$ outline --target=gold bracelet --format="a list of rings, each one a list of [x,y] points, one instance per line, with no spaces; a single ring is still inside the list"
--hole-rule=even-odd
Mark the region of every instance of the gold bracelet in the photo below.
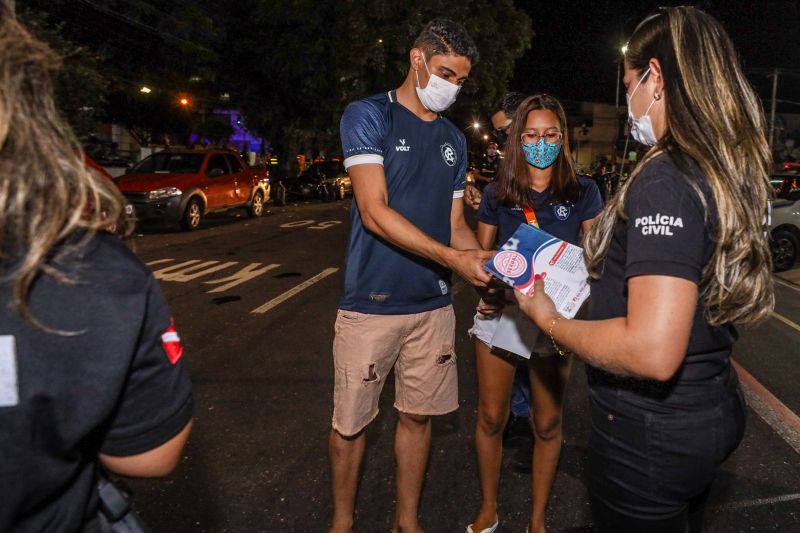
[[[562,349],[556,342],[553,335],[553,330],[556,324],[560,320],[567,318],[559,314],[558,316],[552,319],[549,325],[547,333],[551,341],[559,356],[565,357],[570,353]]]

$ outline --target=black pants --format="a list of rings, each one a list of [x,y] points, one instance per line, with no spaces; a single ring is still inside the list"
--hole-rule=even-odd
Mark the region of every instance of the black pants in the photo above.
[[[590,390],[592,427],[588,468],[588,480],[595,530],[599,532],[633,532],[662,533],[700,531],[705,503],[718,466],[735,450],[742,438],[745,424],[746,408],[735,371],[730,369],[721,375],[701,383],[679,384],[662,396],[654,396],[627,387],[592,386]]]

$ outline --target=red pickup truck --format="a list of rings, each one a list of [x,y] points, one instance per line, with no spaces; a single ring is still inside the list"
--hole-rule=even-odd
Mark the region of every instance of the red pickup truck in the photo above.
[[[253,218],[261,216],[270,193],[269,170],[250,168],[234,151],[220,150],[196,150],[182,149],[158,152],[144,159],[115,180],[117,185],[131,206],[138,222],[164,222],[168,224],[178,223],[185,230],[190,231],[198,229],[205,214],[244,207]]]

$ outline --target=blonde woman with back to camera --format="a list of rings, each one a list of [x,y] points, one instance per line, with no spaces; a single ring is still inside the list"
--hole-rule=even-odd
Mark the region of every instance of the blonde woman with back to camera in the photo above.
[[[136,522],[131,513],[110,513],[99,501],[111,485],[98,489],[103,468],[124,476],[161,477],[176,467],[191,429],[193,406],[189,378],[181,357],[183,352],[165,300],[151,272],[109,228],[125,234],[130,226],[124,212],[124,199],[111,181],[93,173],[85,166],[79,144],[55,108],[50,74],[59,65],[56,55],[18,23],[7,4],[0,1],[0,302],[0,531],[11,532],[96,533]]]
[[[625,60],[625,77],[632,137],[651,148],[620,192],[603,211],[586,236],[585,253],[593,284],[588,320],[568,320],[558,315],[538,280],[532,298],[516,293],[522,309],[561,349],[571,351],[587,362],[592,424],[587,475],[595,528],[604,532],[671,532],[700,531],[705,503],[718,466],[734,451],[743,436],[746,410],[737,377],[730,360],[736,325],[754,325],[768,316],[774,305],[769,249],[764,224],[770,192],[769,181],[770,152],[764,135],[765,122],[759,102],[744,76],[730,39],[716,19],[693,7],[662,8],[639,24],[629,42]]]

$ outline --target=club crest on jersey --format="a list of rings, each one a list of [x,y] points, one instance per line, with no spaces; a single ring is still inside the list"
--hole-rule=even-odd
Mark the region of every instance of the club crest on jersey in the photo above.
[[[442,156],[445,162],[449,166],[455,166],[456,162],[456,154],[455,150],[452,145],[448,142],[447,142],[440,146]]]
[[[180,341],[180,338],[174,326],[174,320],[171,318],[169,327],[164,332],[161,336],[162,345],[170,362],[174,365],[179,361],[183,353],[183,348]]]
[[[411,146],[407,146],[406,143],[406,139],[402,138],[401,138],[399,139],[398,140],[400,144],[400,145],[395,147],[398,152],[402,151],[404,152],[408,152],[411,150]]]
[[[557,219],[563,221],[568,219],[570,215],[571,211],[570,206],[560,205],[554,205],[553,208],[553,212]]]

